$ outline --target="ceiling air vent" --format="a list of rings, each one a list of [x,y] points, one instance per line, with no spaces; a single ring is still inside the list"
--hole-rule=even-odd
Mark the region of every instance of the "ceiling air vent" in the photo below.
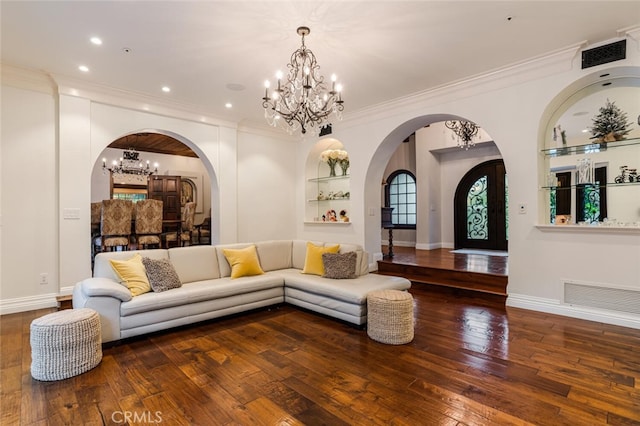
[[[582,69],[604,64],[624,59],[626,58],[626,39],[616,42],[582,51]]]

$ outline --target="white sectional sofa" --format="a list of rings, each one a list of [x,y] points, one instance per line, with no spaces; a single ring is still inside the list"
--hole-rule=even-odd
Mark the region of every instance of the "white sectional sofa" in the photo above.
[[[412,284],[405,278],[368,273],[368,254],[358,245],[340,244],[340,253],[357,252],[356,277],[348,279],[333,279],[303,273],[308,241],[296,240],[277,240],[253,243],[210,246],[196,246],[165,249],[99,253],[95,259],[93,276],[76,284],[73,293],[73,308],[91,308],[100,313],[103,343],[267,306],[288,303],[358,325],[367,324],[366,296],[371,291],[385,289],[408,290]],[[159,292],[148,292],[134,297],[127,286],[123,285],[111,265],[110,259],[122,260],[131,258],[136,253],[152,259],[169,259],[179,278],[181,287]],[[242,249],[254,244],[264,274],[231,279],[231,266],[223,253],[224,249]],[[321,242],[313,242],[317,246],[335,245]]]

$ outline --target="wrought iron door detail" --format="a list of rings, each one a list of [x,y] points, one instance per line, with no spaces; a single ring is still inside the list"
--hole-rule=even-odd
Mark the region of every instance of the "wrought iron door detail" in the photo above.
[[[486,175],[479,178],[471,187],[467,195],[467,238],[475,240],[488,240],[488,214],[487,191],[487,177]]]

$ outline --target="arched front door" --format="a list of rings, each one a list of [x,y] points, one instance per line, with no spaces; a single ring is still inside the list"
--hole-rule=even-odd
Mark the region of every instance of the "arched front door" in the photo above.
[[[500,159],[479,164],[470,170],[461,180],[456,190],[454,201],[455,248],[471,248],[497,250],[507,250],[508,226],[507,220],[508,216],[508,208],[507,195],[508,190],[504,162]]]

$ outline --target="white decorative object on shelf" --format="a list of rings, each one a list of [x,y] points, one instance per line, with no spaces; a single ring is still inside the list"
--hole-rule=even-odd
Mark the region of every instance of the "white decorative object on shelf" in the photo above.
[[[577,172],[576,179],[578,184],[594,183],[594,167],[591,158],[582,158],[577,161]]]

